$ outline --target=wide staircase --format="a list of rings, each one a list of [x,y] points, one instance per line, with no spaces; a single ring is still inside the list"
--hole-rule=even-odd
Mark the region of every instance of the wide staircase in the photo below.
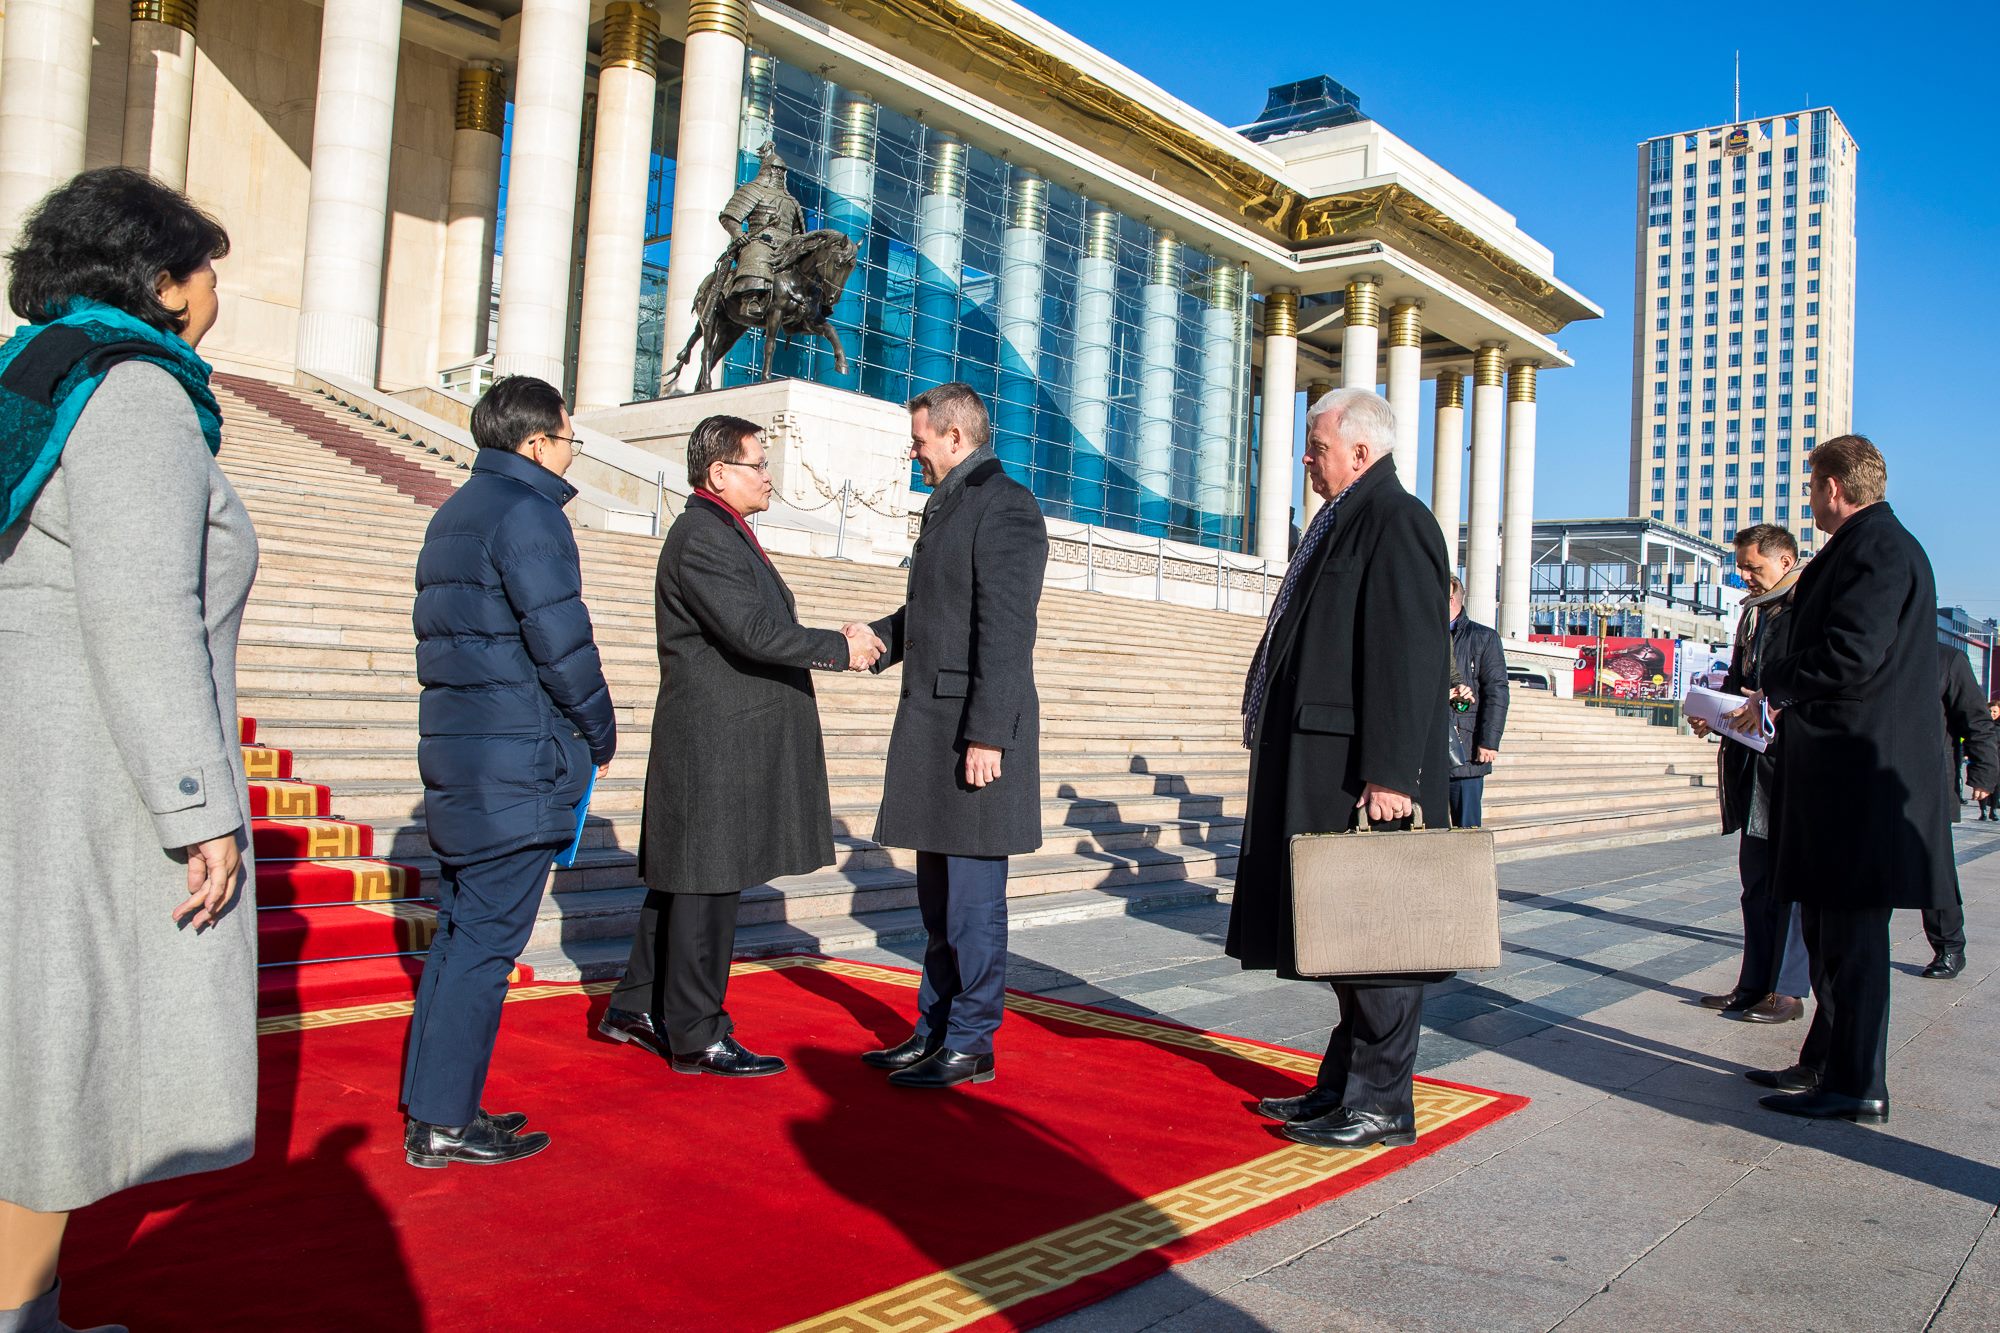
[[[222,463],[256,519],[263,555],[239,650],[239,692],[252,775],[265,1002],[272,1013],[407,997],[431,930],[435,866],[425,834],[417,760],[417,687],[411,629],[412,572],[426,522],[471,461],[446,442],[438,453],[306,392],[218,376],[226,426]],[[1170,907],[1228,893],[1247,784],[1238,713],[1242,674],[1262,626],[1253,618],[1050,588],[1042,602],[1037,667],[1043,714],[1044,847],[1011,862],[1009,890],[1016,925]],[[1534,691],[1516,689],[1500,767],[1487,784],[1486,819],[1505,858],[1681,835],[1713,827],[1712,749],[1698,740]],[[576,866],[554,873],[521,973],[554,979],[615,974],[622,966],[641,898],[635,859],[657,674],[651,604],[656,538],[579,531],[585,590],[621,727],[618,758],[597,791]],[[816,674],[828,759],[837,860],[829,869],[752,889],[744,895],[739,952],[832,951],[917,935],[912,854],[871,840],[898,678]],[[891,610],[901,601],[902,571],[779,555],[804,621],[829,626]]]

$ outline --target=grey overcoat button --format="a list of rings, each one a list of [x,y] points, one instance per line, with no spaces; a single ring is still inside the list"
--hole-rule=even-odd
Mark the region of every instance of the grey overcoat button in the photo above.
[[[194,777],[185,777],[178,783],[181,794],[190,796],[195,795],[199,790],[199,783]]]

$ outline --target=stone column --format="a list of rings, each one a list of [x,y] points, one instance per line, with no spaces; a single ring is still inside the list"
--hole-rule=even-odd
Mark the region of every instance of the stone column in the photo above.
[[[1008,226],[1003,230],[997,318],[999,369],[999,394],[996,406],[996,453],[1023,478],[1035,461],[1037,404],[1041,383],[1041,345],[1047,229],[1047,182],[1032,172],[1018,168],[1014,170]]]
[[[1147,281],[1142,293],[1138,447],[1136,458],[1139,530],[1148,535],[1164,535],[1170,522],[1173,500],[1173,447],[1180,290],[1179,286],[1180,246],[1171,230],[1155,231],[1149,253]]]
[[[1109,468],[1109,399],[1113,353],[1119,214],[1107,207],[1087,205],[1083,251],[1078,264],[1075,343],[1070,400],[1072,434],[1071,491],[1072,512],[1076,521],[1101,523],[1106,515]]]
[[[830,319],[849,359],[849,370],[844,377],[827,372],[826,383],[854,389],[861,383],[860,363],[863,351],[864,292],[876,273],[861,265],[866,257],[866,243],[873,216],[876,179],[875,150],[879,108],[866,98],[854,97],[838,107],[826,178],[828,225],[864,247],[857,257],[857,269],[837,300]]]
[[[469,362],[486,351],[492,300],[491,289],[505,97],[498,68],[477,63],[460,71],[452,163],[448,189],[448,207],[440,311],[438,361],[440,370]]]
[[[920,198],[918,210],[918,272],[916,277],[912,369],[913,387],[918,393],[956,378],[956,341],[966,204],[964,196],[966,176],[965,145],[954,137],[933,131],[929,135],[929,161],[926,193]]]
[[[24,218],[44,196],[83,168],[91,76],[94,10],[93,0],[13,0],[6,5],[4,49],[0,49],[0,292],[4,292],[9,266],[5,257],[16,245]],[[20,323],[0,298],[0,336]]]
[[[123,138],[122,164],[146,172],[177,189],[185,189],[195,61],[198,0],[133,0]]]
[[[1301,531],[1316,515],[1324,502],[1308,483],[1303,490],[1300,520]],[[1329,380],[1315,378],[1307,382],[1305,397],[1305,407],[1307,411],[1324,396],[1339,387]]]
[[[1231,533],[1232,456],[1234,452],[1240,379],[1239,338],[1242,322],[1243,269],[1220,261],[1206,275],[1207,290],[1202,316],[1202,388],[1198,411],[1195,503],[1202,536],[1209,543],[1222,545]]]
[[[1380,308],[1380,281],[1372,275],[1360,275],[1349,281],[1345,290],[1345,320],[1342,335],[1342,387],[1376,390]]]
[[[1502,586],[1497,628],[1503,636],[1526,640],[1531,630],[1531,592],[1533,504],[1536,428],[1536,385],[1538,361],[1518,359],[1511,364],[1507,394],[1505,488],[1501,562]]]
[[[1433,473],[1430,504],[1444,537],[1452,567],[1456,570],[1459,561],[1460,513],[1464,458],[1463,426],[1464,410],[1464,378],[1458,370],[1444,370],[1437,375],[1433,451]]]
[[[1504,384],[1506,363],[1505,346],[1497,341],[1483,342],[1475,357],[1468,527],[1465,562],[1466,612],[1474,621],[1493,626],[1497,612],[1498,543],[1501,500]]]
[[[692,304],[698,287],[731,239],[718,217],[737,184],[748,9],[747,0],[691,0],[681,88],[681,105],[671,225],[673,239],[665,297],[662,359],[667,373],[696,328]],[[698,355],[684,368],[679,384],[692,389],[699,371]],[[662,396],[678,385],[663,372]]]
[[[327,0],[323,10],[296,355],[298,368],[337,374],[370,386],[375,383],[380,337],[380,310],[402,0]]]
[[[1289,558],[1290,519],[1296,416],[1297,328],[1298,293],[1295,288],[1279,287],[1266,294],[1261,419],[1258,474],[1259,490],[1255,553],[1266,560],[1282,563]]]
[[[579,326],[575,404],[579,410],[620,405],[634,398],[640,296],[656,90],[657,16],[649,4],[611,3],[602,26],[597,108]]]
[[[1394,462],[1400,483],[1414,495],[1419,489],[1417,477],[1420,429],[1421,343],[1421,308],[1419,302],[1406,300],[1397,303],[1391,310],[1387,356],[1387,397],[1395,413],[1397,429]]]
[[[495,374],[531,374],[561,388],[564,384],[585,82],[589,0],[525,0],[521,15],[510,157]]]

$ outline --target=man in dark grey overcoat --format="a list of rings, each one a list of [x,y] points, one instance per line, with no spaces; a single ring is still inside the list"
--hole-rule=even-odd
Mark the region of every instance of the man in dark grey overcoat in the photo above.
[[[745,519],[769,507],[772,488],[759,427],[739,417],[713,416],[696,425],[688,445],[689,504],[666,534],[656,578],[656,622],[661,682],[651,736],[639,857],[647,892],[626,972],[598,1026],[601,1034],[668,1059],[676,1072],[750,1078],[782,1073],[784,1060],[746,1050],[736,1039],[724,1004],[741,891],[780,876],[807,873],[834,861],[823,739],[810,670],[863,669],[878,655],[870,634],[800,626],[792,595]]]
[[[911,559],[906,605],[868,627],[886,648],[875,670],[901,663],[904,669],[876,833],[878,843],[916,850],[919,905],[928,935],[915,1031],[897,1046],[863,1055],[899,1086],[938,1088],[993,1078],[993,1040],[1002,1017],[1007,939],[1007,857],[1036,850],[1042,842],[1038,699],[1033,668],[1038,605],[1047,557],[1046,525],[1030,490],[1006,476],[991,448],[988,412],[971,387],[951,382],[911,400],[912,452],[932,490]]]

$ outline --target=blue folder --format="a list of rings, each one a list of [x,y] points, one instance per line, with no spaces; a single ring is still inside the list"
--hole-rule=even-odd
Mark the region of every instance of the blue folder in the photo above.
[[[594,766],[591,771],[587,787],[577,806],[575,831],[571,842],[555,856],[553,865],[557,868],[567,869],[572,867],[580,848],[591,799],[597,779],[597,772]]]

